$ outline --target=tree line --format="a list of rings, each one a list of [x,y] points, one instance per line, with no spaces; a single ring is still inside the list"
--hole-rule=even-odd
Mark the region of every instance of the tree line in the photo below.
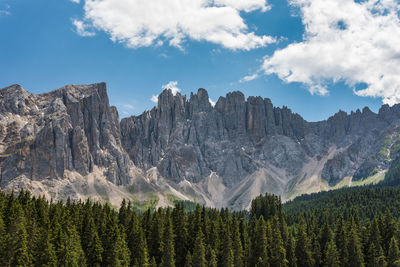
[[[90,201],[49,202],[43,197],[32,197],[29,192],[22,191],[17,195],[0,193],[0,266],[159,266],[165,267],[182,266],[192,267],[237,266],[341,266],[345,267],[362,266],[400,266],[399,240],[400,236],[398,214],[392,214],[388,208],[385,212],[377,205],[374,216],[370,217],[351,209],[356,203],[343,201],[342,209],[337,208],[335,218],[328,216],[320,216],[321,206],[295,212],[293,207],[287,205],[303,205],[305,201],[316,200],[317,196],[307,200],[300,198],[286,205],[282,204],[279,197],[267,194],[253,200],[250,211],[233,212],[226,209],[217,210],[196,205],[193,210],[188,211],[183,203],[177,203],[174,208],[165,208],[139,213],[134,210],[130,202],[124,200],[118,210],[109,205]],[[384,197],[390,194],[381,188],[376,193]],[[337,210],[347,211],[346,217]]]

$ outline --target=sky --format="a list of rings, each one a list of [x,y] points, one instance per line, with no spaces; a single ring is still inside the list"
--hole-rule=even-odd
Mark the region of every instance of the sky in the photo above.
[[[348,112],[368,106],[376,113],[382,104],[392,105],[400,102],[400,0],[182,0],[0,0],[0,88],[15,84],[19,84],[32,93],[42,93],[70,84],[87,84],[106,81],[111,105],[117,106],[121,117],[140,114],[156,105],[157,95],[167,87],[188,96],[199,88],[206,88],[213,103],[230,91],[240,90],[247,96],[260,96],[270,98],[275,106],[286,106],[310,121],[325,120],[340,109]]]

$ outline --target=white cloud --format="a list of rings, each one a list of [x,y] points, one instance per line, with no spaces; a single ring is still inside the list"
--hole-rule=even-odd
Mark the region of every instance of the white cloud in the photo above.
[[[158,95],[152,95],[152,96],[150,100],[155,103],[158,103]]]
[[[8,4],[0,4],[0,16],[4,15],[7,16],[11,15],[10,9],[10,5]],[[1,0],[0,1],[1,3]]]
[[[11,14],[8,10],[0,10],[0,17],[2,15],[6,15],[7,16]]]
[[[235,8],[235,9],[247,12],[251,12],[258,9],[262,11],[263,12],[265,12],[271,8],[267,5],[265,0],[214,0],[214,4],[221,6],[229,6]]]
[[[210,98],[209,97],[209,102],[213,108],[216,104],[216,102],[214,101]]]
[[[80,2],[80,0],[69,0],[72,2],[79,4]]]
[[[259,75],[258,73],[253,73],[255,74],[245,76],[238,81],[241,83],[248,82],[256,79],[260,76]]]
[[[167,85],[162,85],[162,90],[169,89],[171,90],[173,95],[175,95],[179,92],[182,91],[177,87],[178,83],[177,81],[171,81],[166,84]],[[158,103],[158,95],[153,95],[150,100],[155,103]]]
[[[131,48],[159,45],[166,43],[172,46],[182,48],[183,43],[188,40],[211,42],[233,50],[248,50],[265,46],[276,41],[270,36],[260,36],[248,30],[248,27],[241,16],[240,11],[250,12],[256,10],[267,11],[269,7],[265,0],[141,0],[85,0],[84,9],[85,14],[83,20],[86,24],[90,24],[93,28],[107,32],[113,41],[122,43]]]
[[[122,104],[122,106],[124,109],[133,110],[134,108],[134,106],[130,104]]]
[[[87,30],[88,26],[82,21],[78,20],[74,19],[76,20],[73,20],[73,25],[75,26],[77,34],[84,37],[90,37],[95,35],[95,33]]]
[[[400,21],[398,14],[400,6],[398,0],[368,0],[357,2],[350,0],[290,0],[291,5],[299,7],[305,29],[305,33],[302,42],[289,44],[286,48],[275,51],[273,55],[264,59],[263,69],[266,74],[276,74],[283,80],[287,82],[299,82],[307,85],[310,92],[323,95],[328,93],[327,87],[330,82],[342,81],[355,88],[357,84],[364,83],[367,87],[362,90],[353,89],[357,95],[382,98],[383,102],[391,105],[400,101]]]
[[[165,89],[169,89],[171,90],[173,95],[175,95],[179,92],[182,91],[177,87],[178,83],[177,81],[171,81],[165,85],[162,85],[162,89],[165,90]]]

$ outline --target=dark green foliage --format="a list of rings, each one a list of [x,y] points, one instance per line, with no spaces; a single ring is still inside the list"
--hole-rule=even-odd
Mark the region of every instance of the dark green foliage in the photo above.
[[[387,257],[388,267],[399,267],[400,265],[400,253],[397,240],[393,237],[391,239]]]
[[[205,248],[204,243],[202,230],[201,232],[200,228],[196,236],[193,252],[193,256],[191,257],[192,261],[192,266],[195,267],[206,267]]]
[[[397,157],[392,163],[388,171],[385,175],[385,179],[381,182],[382,185],[393,186],[395,186],[400,185],[400,157]]]
[[[286,215],[287,223],[291,225],[299,222],[300,214],[303,218],[312,217],[322,226],[325,222],[331,224],[340,216],[347,220],[352,215],[357,215],[363,221],[368,221],[374,218],[381,213],[388,211],[396,218],[400,217],[400,187],[373,187],[359,187],[347,188],[305,195],[298,197],[284,205],[283,210]]]
[[[162,252],[161,264],[159,265],[162,267],[175,267],[175,262],[174,241],[174,236],[172,223],[170,218],[167,215],[166,223],[164,228]]]
[[[355,188],[301,197],[282,206],[278,197],[267,195],[259,197],[253,201],[250,213],[244,212],[232,212],[226,209],[219,210],[205,208],[198,205],[188,212],[180,202],[175,207],[137,213],[129,202],[123,202],[118,211],[106,204],[94,203],[90,201],[82,202],[49,203],[43,198],[36,198],[23,191],[17,196],[0,193],[0,266],[133,266],[137,267],[164,266],[189,266],[220,267],[287,266],[291,267],[316,266],[342,267],[365,266],[379,266],[400,267],[400,254],[398,245],[400,234],[398,230],[400,225],[400,190],[396,188],[373,187]]]
[[[340,265],[339,254],[337,250],[336,245],[333,239],[331,239],[327,244],[326,249],[324,255],[325,255],[324,262],[324,267],[339,267]]]
[[[311,243],[311,241],[306,232],[306,226],[304,221],[302,221],[299,226],[297,230],[296,237],[296,242],[295,253],[297,260],[297,265],[300,266],[314,266],[314,260],[312,256]]]

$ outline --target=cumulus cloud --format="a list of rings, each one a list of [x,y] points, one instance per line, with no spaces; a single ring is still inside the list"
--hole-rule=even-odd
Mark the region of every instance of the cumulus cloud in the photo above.
[[[80,0],[70,0],[70,1],[78,4],[79,2],[80,4]]]
[[[146,0],[85,0],[83,21],[94,28],[108,33],[113,41],[122,43],[131,48],[166,44],[180,48],[186,40],[205,41],[219,45],[232,50],[249,50],[265,46],[276,41],[273,37],[263,35],[259,36],[249,30],[244,20],[241,16],[240,11],[249,12],[257,10],[266,11],[270,8],[265,0]]]
[[[122,104],[122,106],[124,109],[133,110],[134,110],[134,106],[130,104]]]
[[[73,24],[75,27],[77,34],[84,37],[90,37],[95,35],[95,33],[88,30],[87,31],[88,26],[82,21],[78,20],[74,19],[76,20],[73,20]]]
[[[163,91],[164,90],[166,89],[170,89],[171,90],[173,95],[175,95],[179,92],[182,91],[177,87],[178,83],[177,81],[171,81],[165,85],[162,86]]]
[[[150,100],[154,103],[158,103],[158,95],[152,95],[151,99]]]
[[[235,8],[235,9],[247,12],[251,12],[259,9],[263,12],[265,12],[271,8],[267,5],[265,0],[214,0],[214,4],[221,6],[229,6]]]
[[[214,101],[210,98],[209,97],[209,102],[213,108],[216,104],[216,102]]]
[[[255,74],[245,76],[238,81],[241,83],[248,82],[256,79],[260,76],[259,75],[258,73],[253,73]]]
[[[357,95],[382,98],[384,103],[391,105],[400,102],[400,23],[399,15],[400,7],[398,0],[366,0],[362,1],[344,0],[290,0],[291,5],[299,7],[305,29],[302,42],[289,44],[286,48],[275,51],[273,55],[264,59],[263,70],[266,74],[277,74],[279,78],[287,82],[299,82],[307,85],[310,92],[323,95],[328,94],[327,86],[331,83],[341,81],[352,87]],[[364,84],[367,88],[360,90],[354,89],[360,84]]]
[[[179,92],[182,91],[177,87],[178,83],[177,81],[171,81],[161,87],[163,89],[161,90],[169,89],[171,90],[173,95],[175,95]],[[150,100],[155,103],[158,103],[158,95],[153,95]]]

